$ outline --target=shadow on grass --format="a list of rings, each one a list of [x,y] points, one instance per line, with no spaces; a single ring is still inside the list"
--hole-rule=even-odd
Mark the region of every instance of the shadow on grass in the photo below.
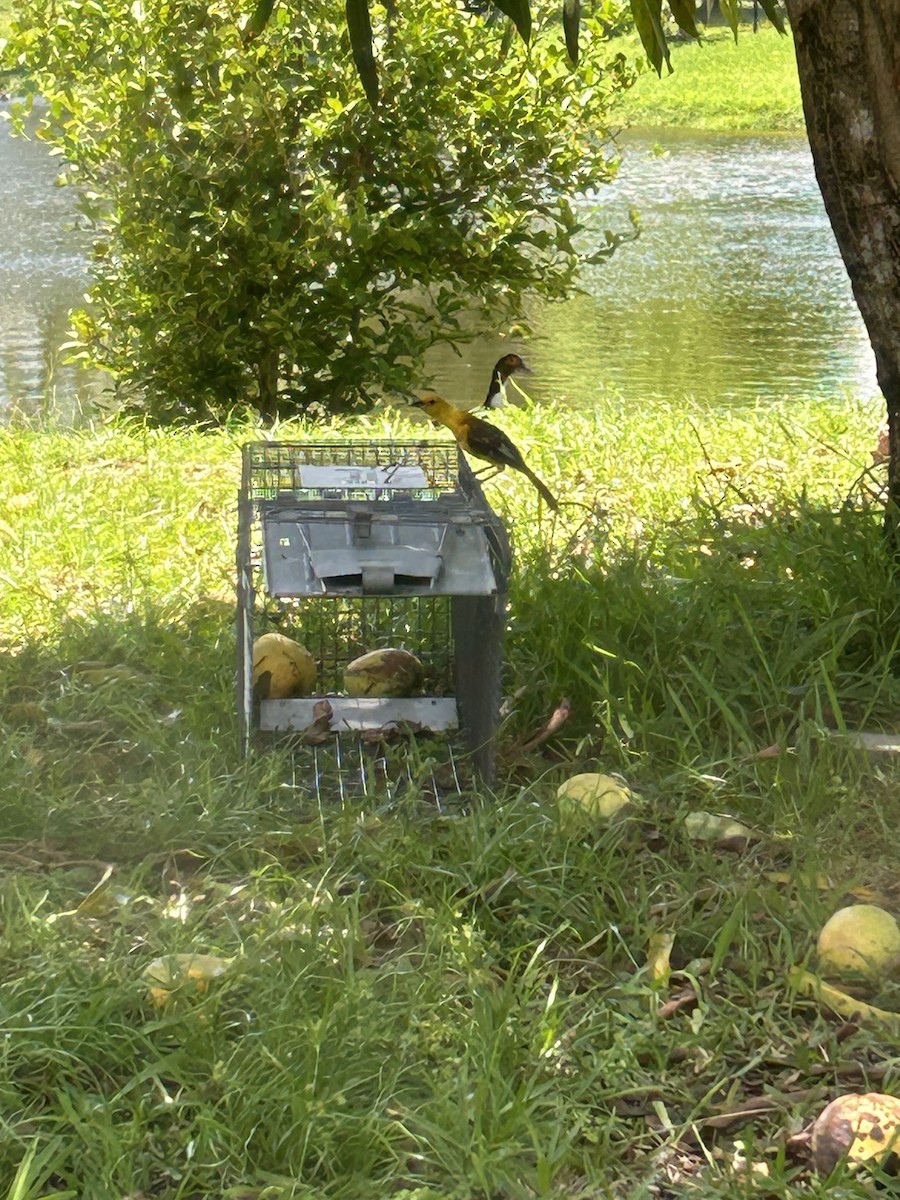
[[[526,702],[562,687],[572,695],[585,739],[645,778],[637,818],[611,829],[565,830],[549,793],[506,787],[497,805],[476,806],[467,821],[412,810],[392,820],[348,807],[300,830],[274,801],[278,756],[240,762],[235,741],[232,606],[212,603],[69,622],[54,637],[1,660],[4,733],[0,784],[7,838],[39,840],[78,855],[133,864],[94,908],[82,906],[88,881],[37,878],[23,870],[0,893],[7,920],[2,969],[9,1029],[8,1135],[0,1152],[0,1172],[11,1179],[32,1144],[39,1147],[42,1181],[62,1195],[386,1197],[650,1194],[673,1147],[710,1197],[735,1195],[729,1112],[736,1112],[773,1165],[767,1193],[788,1196],[795,1168],[783,1164],[784,1131],[841,1087],[866,1086],[892,1068],[891,1048],[868,1029],[830,1025],[812,1002],[791,996],[787,970],[808,958],[816,930],[855,879],[896,878],[895,814],[873,802],[873,782],[828,747],[815,759],[751,758],[751,768],[734,767],[749,746],[840,716],[887,720],[895,703],[896,603],[875,515],[853,509],[835,514],[799,501],[773,511],[702,509],[655,540],[612,544],[602,518],[586,524],[561,552],[521,550],[512,613],[511,674],[532,684]],[[224,954],[234,964],[219,982],[160,1011],[149,1001],[142,971],[158,953]],[[683,815],[689,806],[751,812],[763,835],[740,856],[685,837]],[[672,934],[673,1008],[663,1017],[666,983],[648,976],[647,951],[661,931]],[[187,880],[148,865],[183,848],[221,860]],[[719,778],[701,774],[702,764],[732,754]],[[752,1101],[773,1094],[778,1104],[753,1110]],[[720,1138],[722,1168],[705,1148]]]
[[[273,785],[271,761],[241,762],[237,740],[233,605],[208,600],[177,612],[164,608],[66,621],[55,638],[35,642],[0,658],[2,740],[0,778],[6,838],[37,840],[49,846],[64,845],[74,854],[130,859],[147,852],[201,846],[209,852],[247,836],[261,801]]]
[[[728,487],[715,500],[694,497],[694,511],[656,534],[612,541],[603,514],[590,517],[559,552],[538,547],[521,555],[514,583],[509,651],[516,683],[528,684],[522,712],[536,721],[547,701],[566,694],[574,704],[570,730],[612,762],[627,763],[644,756],[658,764],[716,763],[790,742],[805,721],[825,729],[893,728],[900,719],[900,683],[897,678],[900,612],[895,569],[882,536],[882,513],[864,497],[835,510],[800,497],[764,503]]]
[[[695,497],[690,513],[650,537],[613,537],[605,514],[591,514],[561,548],[537,539],[519,548],[509,620],[507,694],[521,693],[502,736],[500,794],[547,779],[547,794],[563,769],[615,768],[650,782],[677,772],[720,772],[765,752],[785,752],[812,733],[895,726],[900,717],[900,685],[895,675],[900,624],[894,569],[882,540],[879,511],[863,502],[832,510],[801,497],[762,503],[726,484],[716,499]],[[0,787],[7,839],[39,841],[92,857],[132,858],[188,847],[216,854],[250,842],[265,814],[296,818],[300,803],[283,784],[285,764],[277,753],[240,760],[235,711],[233,606],[220,600],[71,619],[50,636],[0,658],[4,737],[0,749]],[[544,720],[562,694],[570,697],[574,714],[560,736],[523,758],[515,745]]]

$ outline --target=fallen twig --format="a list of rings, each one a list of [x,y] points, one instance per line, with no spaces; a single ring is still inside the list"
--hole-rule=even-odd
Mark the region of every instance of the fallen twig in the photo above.
[[[560,730],[569,718],[571,711],[571,704],[567,698],[563,697],[545,725],[536,733],[522,744],[520,745],[519,750],[525,752],[532,750],[546,741]]]

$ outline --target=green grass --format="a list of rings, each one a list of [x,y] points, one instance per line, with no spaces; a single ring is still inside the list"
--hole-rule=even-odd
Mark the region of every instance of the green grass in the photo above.
[[[673,72],[659,78],[652,69],[646,70],[618,107],[619,119],[638,127],[678,127],[729,132],[768,132],[801,133],[805,129],[792,38],[781,36],[768,24],[754,34],[750,27],[742,27],[736,44],[729,31],[717,30],[700,42],[675,42],[671,44]],[[636,48],[632,40],[628,41],[633,53]]]
[[[897,726],[900,692],[894,674],[900,630],[895,584],[861,477],[878,417],[867,405],[774,404],[754,410],[634,409],[607,398],[595,413],[506,409],[502,422],[566,504],[560,519],[541,518],[528,481],[507,476],[487,486],[516,540],[506,693],[515,699],[503,730],[498,791],[441,812],[415,792],[319,807],[289,787],[282,753],[238,759],[233,711],[232,558],[240,443],[253,431],[0,432],[0,709],[2,1116],[0,1195],[15,1197],[310,1198],[577,1198],[681,1193],[711,1197],[865,1195],[859,1183],[826,1188],[783,1145],[837,1091],[897,1088],[897,1039],[883,1028],[843,1026],[789,990],[788,969],[808,959],[818,926],[862,884],[896,902],[897,769],[846,748],[829,731]],[[639,793],[638,818],[609,830],[561,826],[553,795],[569,772],[619,770]],[[207,992],[153,1008],[140,972],[157,955],[194,950],[234,959]],[[744,855],[688,841],[682,817],[696,808],[732,813],[762,834]],[[675,934],[671,988],[648,978],[646,946],[655,932]],[[563,733],[531,753],[519,747],[566,694],[574,711]],[[735,1164],[735,1138],[770,1168],[768,1181],[747,1180]],[[744,1125],[717,1127],[715,1119],[760,1096],[771,1106]],[[365,423],[365,434],[411,433],[400,418]],[[697,998],[667,1018],[660,1006],[689,985]],[[83,671],[85,660],[127,670]]]

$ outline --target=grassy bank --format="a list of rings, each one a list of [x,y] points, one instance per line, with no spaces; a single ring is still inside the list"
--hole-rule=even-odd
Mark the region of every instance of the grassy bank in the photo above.
[[[675,41],[671,46],[673,73],[658,78],[652,69],[647,70],[621,102],[618,116],[629,125],[641,127],[679,127],[731,132],[772,132],[803,133],[804,124],[792,38],[779,36],[771,26],[765,25],[755,35],[750,27],[742,27],[737,43],[726,30],[715,30],[701,42]]]
[[[566,504],[560,520],[540,519],[527,481],[507,477],[488,487],[516,540],[506,693],[515,698],[503,733],[498,791],[447,813],[411,793],[319,809],[285,786],[285,760],[276,753],[238,760],[233,712],[232,563],[240,430],[220,433],[0,433],[0,636],[3,642],[0,759],[4,1137],[0,1141],[0,1180],[18,1200],[33,1197],[432,1198],[633,1196],[696,1183],[705,1197],[758,1194],[736,1159],[735,1136],[767,1163],[766,1196],[824,1195],[784,1143],[836,1091],[896,1086],[896,1039],[881,1027],[842,1026],[790,991],[787,970],[808,957],[820,921],[863,885],[895,904],[896,773],[829,738],[829,731],[894,725],[900,694],[892,669],[900,628],[895,590],[872,512],[855,482],[869,458],[877,415],[862,406],[774,405],[735,413],[628,408],[611,399],[597,413],[505,412],[503,422]],[[639,818],[609,831],[560,825],[553,796],[560,778],[583,769],[619,770],[639,792]],[[195,950],[233,960],[206,992],[154,1007],[140,973],[155,956]],[[743,855],[686,839],[682,817],[696,808],[731,812],[761,834]],[[574,711],[562,734],[529,752],[521,746],[565,694]],[[674,935],[672,985],[650,979],[645,958],[653,934]],[[761,1099],[748,1125],[726,1115]],[[412,431],[390,420],[365,434]]]

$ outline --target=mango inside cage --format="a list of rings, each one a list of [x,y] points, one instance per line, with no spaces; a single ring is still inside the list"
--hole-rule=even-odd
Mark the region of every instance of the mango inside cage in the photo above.
[[[454,443],[428,441],[253,443],[244,447],[237,550],[238,712],[245,753],[267,741],[286,739],[293,751],[292,784],[323,799],[415,785],[438,798],[493,779],[500,700],[507,583],[512,558],[506,531]],[[262,696],[252,668],[255,639],[274,630],[302,643],[315,663],[315,682],[306,695]],[[357,658],[390,647],[413,655],[421,667],[409,695],[349,695],[347,668]]]

